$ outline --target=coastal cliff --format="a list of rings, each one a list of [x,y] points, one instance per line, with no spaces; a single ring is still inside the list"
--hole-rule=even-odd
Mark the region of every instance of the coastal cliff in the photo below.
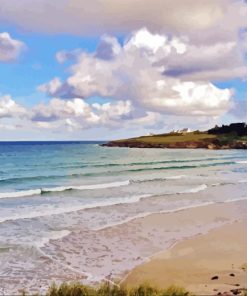
[[[108,147],[118,147],[141,148],[180,148],[195,149],[200,148],[216,150],[219,149],[247,149],[247,125],[244,123],[233,123],[229,125],[224,125],[221,127],[217,126],[213,128],[206,131],[201,131],[185,132],[179,131],[156,135],[143,136],[135,138],[126,139],[111,141],[101,145]]]

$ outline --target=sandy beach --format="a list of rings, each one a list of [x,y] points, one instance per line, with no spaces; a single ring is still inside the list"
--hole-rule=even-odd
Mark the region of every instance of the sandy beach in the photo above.
[[[19,295],[24,288],[29,294],[39,293],[43,295],[54,281],[58,285],[64,282],[79,281],[83,284],[96,286],[110,278],[117,283],[123,282],[131,286],[146,281],[161,287],[174,283],[198,294],[216,293],[243,286],[245,273],[239,267],[247,262],[246,256],[245,225],[247,225],[247,202],[246,191],[247,187],[246,154],[242,151],[171,150],[167,149],[149,150],[105,148],[92,144],[62,144],[30,145],[20,152],[18,145],[13,145],[12,157],[7,157],[2,146],[2,161],[6,161],[2,178],[7,178],[3,183],[0,195],[0,289],[7,295]],[[31,174],[23,162],[31,153],[32,157],[29,164],[33,169]],[[9,171],[9,161],[15,163],[17,156],[19,167]],[[51,163],[44,171],[40,169],[47,158]],[[39,155],[37,147],[43,150],[43,157]],[[210,280],[214,276],[218,276],[218,280]],[[228,276],[232,272],[236,276]],[[218,285],[228,284],[223,287]]]
[[[41,248],[38,254],[40,265],[31,267],[22,271],[22,277],[12,276],[5,277],[1,284],[5,291],[9,291],[14,295],[18,289],[11,286],[14,281],[20,287],[24,287],[33,293],[44,293],[53,280],[57,283],[75,281],[97,286],[105,278],[103,274],[109,274],[112,270],[111,280],[132,287],[147,282],[159,288],[167,287],[173,284],[183,287],[197,295],[209,295],[244,287],[247,282],[247,274],[243,268],[247,262],[247,238],[246,231],[247,221],[246,217],[247,205],[246,199],[232,202],[213,204],[181,210],[175,212],[150,214],[143,217],[139,217],[129,221],[95,230],[91,230],[82,226],[76,232],[72,232],[63,238],[51,240]],[[116,206],[119,212],[124,211],[127,206],[129,210],[129,205],[120,204]],[[95,209],[89,209],[84,213],[91,217],[95,214]],[[84,271],[89,270],[96,277],[89,279]],[[44,265],[51,278],[44,277]],[[218,280],[210,280],[215,276],[219,276]],[[35,272],[35,279],[31,272]],[[148,199],[149,206],[152,200]],[[157,203],[157,198],[152,201]],[[109,212],[114,208],[108,208]],[[140,202],[135,206],[140,206]],[[79,211],[77,215],[82,215]],[[231,272],[235,276],[230,276]]]
[[[0,0],[0,296],[37,295],[58,296],[247,296],[247,0],[18,0]]]
[[[235,289],[247,288],[247,220],[242,210],[238,219],[235,220],[208,232],[177,243],[168,250],[159,252],[150,258],[149,262],[143,264],[137,267],[131,272],[127,276],[123,283],[129,287],[132,287],[142,283],[149,283],[159,288],[165,288],[171,285],[176,285],[184,287],[189,291],[197,295],[214,295],[220,293],[229,292]],[[218,210],[226,214],[246,206],[246,201],[229,205],[218,205],[205,208],[204,213],[208,213],[208,219],[213,212]],[[193,215],[192,212],[186,214]]]

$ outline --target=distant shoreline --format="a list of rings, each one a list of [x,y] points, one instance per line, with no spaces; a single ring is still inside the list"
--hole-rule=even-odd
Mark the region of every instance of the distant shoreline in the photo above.
[[[24,140],[22,141],[0,141],[0,145],[16,145],[20,144],[25,145],[29,145],[29,144],[33,145],[38,144],[36,145],[43,144],[102,144],[107,142],[108,141],[98,140],[100,141],[95,140],[89,141],[91,140],[86,141],[82,140],[71,140],[73,141],[67,140],[40,140],[34,141]]]
[[[228,126],[216,127],[211,129],[207,131],[195,131],[191,132],[186,129],[179,131],[155,135],[150,135],[127,139],[111,141],[105,143],[101,146],[112,147],[145,148],[155,148],[190,149],[196,149],[200,148],[212,150],[240,149],[247,149],[247,125],[244,123],[233,123]]]

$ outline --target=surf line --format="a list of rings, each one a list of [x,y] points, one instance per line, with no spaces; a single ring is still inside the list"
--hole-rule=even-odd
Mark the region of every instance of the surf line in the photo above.
[[[93,277],[90,273],[84,272],[81,271],[66,264],[64,264],[58,260],[53,258],[52,256],[47,254],[39,247],[35,246],[38,251],[39,252],[45,257],[61,266],[62,267],[78,274],[82,277],[88,279],[89,281],[94,278]],[[102,281],[106,281],[105,282],[117,287],[120,288],[120,285],[119,285],[112,280],[111,280],[109,276],[104,276],[106,277],[102,278]]]

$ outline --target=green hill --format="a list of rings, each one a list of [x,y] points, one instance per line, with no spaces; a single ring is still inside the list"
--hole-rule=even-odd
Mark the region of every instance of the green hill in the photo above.
[[[194,149],[198,148],[213,149],[247,149],[247,125],[244,123],[233,123],[229,125],[224,125],[220,127],[217,126],[207,131],[179,132],[173,132],[156,135],[144,136],[134,138],[111,141],[102,145],[102,146],[113,147],[147,148],[187,148]]]

